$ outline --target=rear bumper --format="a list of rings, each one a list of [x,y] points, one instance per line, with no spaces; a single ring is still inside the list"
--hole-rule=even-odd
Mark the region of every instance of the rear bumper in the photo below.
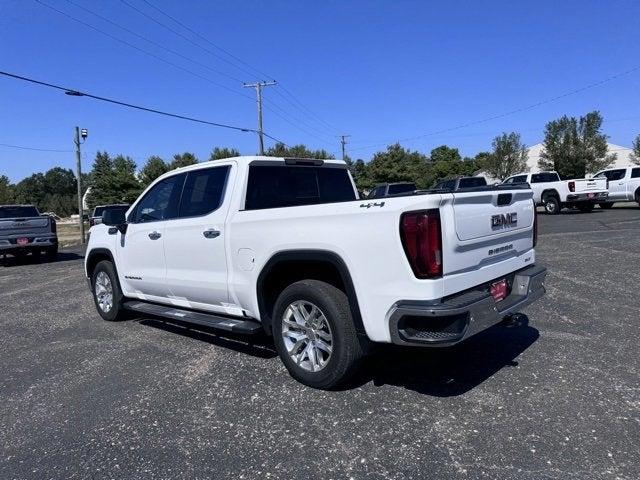
[[[497,323],[504,317],[520,310],[543,296],[545,292],[544,282],[547,271],[544,267],[533,265],[515,273],[511,281],[511,293],[502,301],[496,303],[485,287],[471,290],[457,294],[440,302],[399,302],[390,310],[389,321],[391,340],[395,344],[445,347],[453,345]]]
[[[46,234],[44,235],[26,235],[22,236],[18,235],[0,238],[0,253],[10,253],[19,251],[23,251],[27,252],[36,250],[41,250],[58,246],[58,240],[56,234]],[[28,238],[28,243],[24,245],[18,245],[17,242],[18,238]]]
[[[596,203],[606,201],[608,197],[608,192],[600,192],[596,193],[594,192],[590,198],[588,193],[570,194],[567,195],[566,203],[581,202],[591,202]]]

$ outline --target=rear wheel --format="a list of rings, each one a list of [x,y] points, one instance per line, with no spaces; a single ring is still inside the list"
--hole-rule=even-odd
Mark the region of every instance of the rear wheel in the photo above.
[[[552,194],[545,194],[542,200],[546,213],[552,215],[559,214],[561,209],[561,205],[558,197]]]
[[[47,248],[45,252],[46,252],[47,259],[51,261],[56,259],[58,252],[58,247],[57,245],[52,247]]]
[[[113,265],[109,260],[103,260],[97,264],[92,275],[92,291],[95,304],[99,314],[104,320],[111,321],[117,321],[125,318],[125,312],[122,306],[123,297]]]
[[[598,204],[601,209],[610,209],[612,208],[614,204],[611,202],[607,202],[609,203],[602,203]]]
[[[322,389],[335,388],[349,379],[356,371],[365,353],[364,340],[357,335],[346,294],[334,286],[324,282],[315,280],[303,280],[288,286],[279,296],[274,308],[272,326],[275,345],[282,361],[289,372],[296,380],[310,387]]]
[[[588,213],[592,212],[594,208],[594,204],[592,203],[582,203],[578,205],[578,207],[579,211],[583,213]]]

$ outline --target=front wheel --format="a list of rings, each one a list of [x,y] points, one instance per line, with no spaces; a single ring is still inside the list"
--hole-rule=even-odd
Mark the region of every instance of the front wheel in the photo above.
[[[97,264],[92,275],[92,291],[95,305],[100,315],[104,320],[111,321],[117,321],[125,318],[125,312],[122,306],[123,296],[117,278],[113,264],[107,260],[103,260]]]
[[[272,326],[275,346],[283,363],[291,375],[300,382],[313,388],[324,389],[334,388],[347,381],[355,372],[365,354],[365,340],[359,337],[356,332],[347,296],[344,292],[329,284],[318,280],[302,280],[288,286],[279,296],[274,307]]]

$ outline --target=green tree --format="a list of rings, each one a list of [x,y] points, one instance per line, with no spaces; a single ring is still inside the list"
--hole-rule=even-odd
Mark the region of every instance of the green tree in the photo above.
[[[492,145],[493,149],[491,153],[487,155],[483,155],[479,161],[479,165],[490,177],[501,180],[501,181],[514,174],[528,171],[527,162],[528,156],[527,147],[523,144],[519,133],[513,132],[507,133],[505,132],[494,138]]]
[[[16,203],[25,204],[32,204],[36,206],[40,209],[43,205],[44,198],[46,194],[45,181],[44,175],[41,173],[35,173],[17,183],[14,190],[15,200]]]
[[[141,186],[136,177],[136,165],[134,161],[128,157],[119,155],[112,159],[107,152],[98,152],[91,173],[91,191],[88,197],[88,203],[90,208],[103,204],[131,202],[140,194]]]
[[[14,189],[8,177],[4,175],[0,175],[0,204],[9,204],[14,202]]]
[[[579,178],[607,167],[615,161],[617,154],[607,154],[607,135],[601,132],[603,118],[597,110],[579,118],[565,116],[547,123],[545,130],[544,148],[539,161],[539,167],[544,170],[555,170],[563,178]]]
[[[322,149],[316,150],[310,150],[305,145],[301,144],[289,147],[282,143],[277,143],[268,149],[265,153],[266,156],[279,157],[304,158],[327,159],[335,159],[334,155]]]
[[[457,162],[463,160],[457,148],[453,148],[445,145],[442,145],[431,150],[430,158],[431,162]]]
[[[141,185],[136,176],[136,164],[130,157],[126,157],[122,155],[118,155],[113,160],[113,169],[114,183],[119,193],[119,201],[126,203],[131,203],[138,197],[141,192]]]
[[[153,182],[154,180],[168,171],[169,171],[169,167],[163,159],[157,156],[150,156],[141,171],[139,176],[142,187],[145,188]]]
[[[198,163],[197,157],[193,153],[187,152],[182,153],[184,154],[175,154],[172,161],[169,165],[169,171],[174,169],[191,165]]]
[[[630,156],[631,161],[636,164],[640,165],[640,134],[638,135],[637,135],[632,144],[632,148],[633,152]]]
[[[370,186],[380,183],[408,181],[413,182],[420,188],[425,188],[427,186],[427,157],[423,154],[417,151],[410,151],[397,143],[388,146],[386,151],[375,153],[373,157],[366,167],[367,177],[370,182]]]
[[[215,147],[211,153],[208,161],[212,161],[219,160],[234,157],[240,156],[240,152],[237,149],[224,147],[223,148]]]

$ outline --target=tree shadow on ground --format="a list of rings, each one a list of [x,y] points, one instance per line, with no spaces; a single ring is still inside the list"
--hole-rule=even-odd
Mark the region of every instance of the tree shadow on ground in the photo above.
[[[356,385],[371,382],[376,386],[391,385],[399,386],[424,394],[439,397],[457,396],[465,393],[477,386],[505,367],[518,365],[516,358],[539,338],[538,330],[530,326],[527,315],[518,314],[513,322],[498,324],[453,347],[439,348],[402,347],[387,345],[380,346],[367,361],[362,372],[355,381]]]

